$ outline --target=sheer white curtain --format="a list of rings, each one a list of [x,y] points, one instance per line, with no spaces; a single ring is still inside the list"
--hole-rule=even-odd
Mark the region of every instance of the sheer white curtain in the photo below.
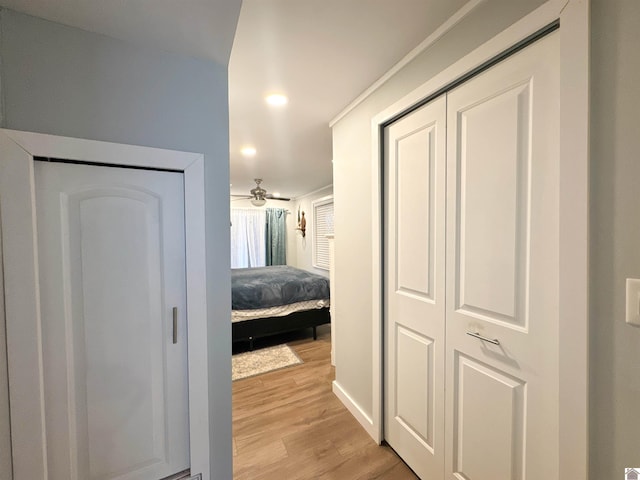
[[[265,266],[265,252],[266,214],[264,209],[238,208],[233,208],[231,211],[231,268],[238,268]]]

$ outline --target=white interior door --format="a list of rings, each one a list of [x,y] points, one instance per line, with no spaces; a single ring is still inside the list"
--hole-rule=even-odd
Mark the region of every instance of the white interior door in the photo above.
[[[37,207],[47,454],[49,478],[55,480],[117,479],[122,480],[156,480],[189,468],[188,389],[187,371],[184,200],[183,175],[179,173],[42,162],[35,162],[36,197]],[[178,310],[177,344],[173,342],[173,306]]]
[[[447,367],[446,478],[462,480],[509,480],[538,479],[553,480],[558,478],[558,317],[559,227],[559,35],[555,32],[448,93],[447,146],[447,304],[446,309]],[[486,340],[475,338],[468,334],[478,334]]]
[[[385,211],[387,215],[385,237],[385,439],[420,477],[426,479],[442,478],[444,467],[444,444],[445,260],[445,196],[446,100],[444,96],[385,128]]]
[[[6,338],[6,324],[4,298],[4,279],[3,260],[2,237],[1,226],[0,228],[0,478],[4,480],[9,480],[13,479],[12,466],[11,433],[10,420],[8,381]]]

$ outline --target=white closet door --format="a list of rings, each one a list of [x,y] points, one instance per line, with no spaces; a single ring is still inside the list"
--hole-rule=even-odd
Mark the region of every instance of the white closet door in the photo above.
[[[444,337],[445,285],[445,187],[446,99],[441,97],[388,127],[385,131],[385,179],[385,209],[387,213],[385,239],[385,439],[419,476],[425,479],[442,479],[444,464]]]
[[[187,369],[184,204],[183,175],[178,173],[70,164],[35,162],[42,325],[46,430],[48,468],[50,480],[156,480],[189,468],[188,391]],[[177,342],[173,343],[172,307],[179,308]]]
[[[447,304],[446,308],[447,416],[446,429],[447,443],[446,478],[462,480],[509,480],[538,479],[553,480],[558,478],[558,254],[559,140],[559,37],[557,33],[546,37],[449,93],[448,97],[447,178]],[[467,333],[478,334],[488,340],[475,338]]]

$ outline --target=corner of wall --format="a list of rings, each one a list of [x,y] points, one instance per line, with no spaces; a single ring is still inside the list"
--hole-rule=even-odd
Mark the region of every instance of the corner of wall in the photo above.
[[[338,382],[336,379],[332,383],[332,391],[372,438],[376,443],[380,444],[382,439],[379,437],[377,428],[375,427],[372,419],[364,410],[347,392]]]
[[[313,265],[312,252],[312,246],[310,234],[312,230],[312,202],[328,196],[333,195],[333,185],[329,185],[322,188],[296,198],[295,202],[292,206],[294,210],[293,215],[297,216],[298,208],[301,212],[305,212],[305,216],[307,223],[306,237],[302,237],[299,232],[295,231],[295,236],[290,244],[293,251],[295,251],[295,267],[328,277],[329,273],[328,270],[317,269]],[[294,218],[292,223],[297,222],[297,218]]]

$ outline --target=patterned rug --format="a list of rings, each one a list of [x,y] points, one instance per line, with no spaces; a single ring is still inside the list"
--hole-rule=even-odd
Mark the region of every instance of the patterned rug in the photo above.
[[[284,344],[249,352],[233,355],[232,360],[232,379],[233,381],[257,375],[276,370],[303,363],[297,355],[288,345]]]

